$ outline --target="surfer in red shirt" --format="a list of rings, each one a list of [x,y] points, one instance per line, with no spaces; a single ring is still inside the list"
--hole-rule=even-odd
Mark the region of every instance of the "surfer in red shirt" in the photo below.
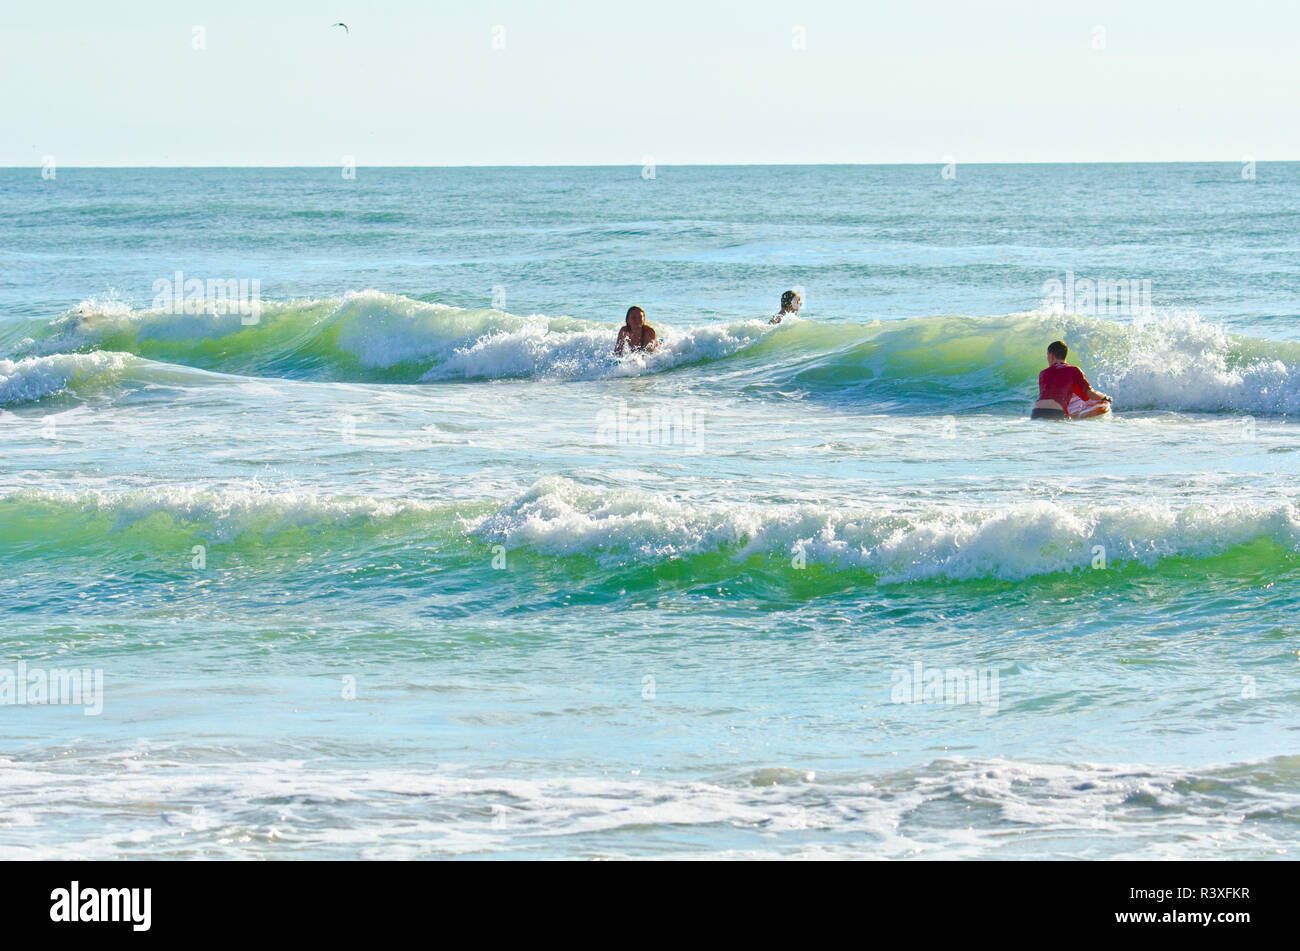
[[[1094,390],[1080,369],[1065,362],[1068,355],[1068,347],[1063,341],[1055,341],[1048,346],[1048,367],[1039,374],[1040,393],[1031,413],[1031,419],[1070,419],[1070,401],[1076,396],[1084,402],[1110,403],[1111,397]]]

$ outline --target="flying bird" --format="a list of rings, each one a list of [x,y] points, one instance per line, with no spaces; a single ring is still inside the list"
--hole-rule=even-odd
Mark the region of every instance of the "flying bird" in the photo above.
[[[346,23],[340,22],[331,25],[337,27],[343,27],[346,33],[350,36],[350,31]]]

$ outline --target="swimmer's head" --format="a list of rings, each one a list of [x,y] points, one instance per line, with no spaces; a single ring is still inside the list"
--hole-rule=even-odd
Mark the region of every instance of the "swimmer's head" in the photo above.
[[[640,306],[633,306],[628,309],[625,320],[626,325],[630,327],[640,326],[645,321],[645,312]]]
[[[782,312],[789,313],[798,313],[801,305],[801,297],[795,290],[788,290],[782,295],[781,302],[781,306]]]
[[[1068,356],[1068,347],[1063,341],[1057,340],[1048,345],[1047,351],[1049,359],[1049,363],[1064,362]]]

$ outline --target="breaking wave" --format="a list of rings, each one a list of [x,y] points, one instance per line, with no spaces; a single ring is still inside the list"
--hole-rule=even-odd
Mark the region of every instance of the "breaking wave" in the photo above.
[[[1033,397],[1047,341],[1063,337],[1094,385],[1113,394],[1118,411],[1232,412],[1282,416],[1300,409],[1300,344],[1240,337],[1193,316],[1147,317],[1126,324],[1100,318],[1038,312],[990,317],[940,316],[863,323],[795,320],[774,327],[762,319],[699,325],[654,316],[662,346],[655,353],[614,358],[610,352],[618,325],[561,317],[519,316],[493,310],[466,310],[375,291],[362,291],[334,299],[265,304],[259,323],[245,326],[239,314],[182,314],[133,310],[122,304],[87,303],[53,321],[9,329],[11,359],[0,362],[0,400],[7,404],[40,399],[127,365],[124,356],[223,373],[301,380],[425,384],[461,380],[597,380],[679,371],[697,373],[701,385],[731,385],[757,396],[807,397],[877,406],[885,410],[926,412],[1001,407],[1020,414]]]
[[[183,487],[110,493],[21,490],[0,497],[0,551],[7,559],[92,557],[106,562],[164,553],[174,561],[196,544],[229,549],[250,560],[274,559],[286,552],[318,553],[341,552],[336,563],[383,549],[389,553],[438,551],[462,567],[486,565],[497,545],[525,568],[558,561],[583,576],[619,567],[680,568],[686,578],[732,578],[756,567],[788,585],[803,584],[806,567],[881,584],[982,579],[1019,580],[1062,573],[1101,578],[1135,565],[1157,570],[1168,560],[1197,561],[1231,558],[1239,570],[1268,572],[1293,566],[1300,551],[1300,513],[1293,502],[1172,506],[1144,501],[1088,508],[1036,501],[995,508],[854,511],[813,504],[773,506],[743,502],[696,504],[638,491],[590,487],[559,477],[545,477],[512,500],[453,505],[411,500],[351,499],[256,488],[205,490]],[[1107,571],[1097,572],[1099,550]]]

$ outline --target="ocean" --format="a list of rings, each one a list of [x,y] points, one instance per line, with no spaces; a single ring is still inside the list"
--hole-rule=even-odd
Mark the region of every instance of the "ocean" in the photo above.
[[[1288,858],[1299,845],[1300,492],[1300,163],[1147,165],[476,168],[0,169],[0,858]],[[1075,424],[1027,421],[1047,343],[1060,337],[1115,413]],[[625,310],[640,304],[663,345],[619,360],[610,353]],[[804,296],[798,318],[768,324],[787,288]]]

